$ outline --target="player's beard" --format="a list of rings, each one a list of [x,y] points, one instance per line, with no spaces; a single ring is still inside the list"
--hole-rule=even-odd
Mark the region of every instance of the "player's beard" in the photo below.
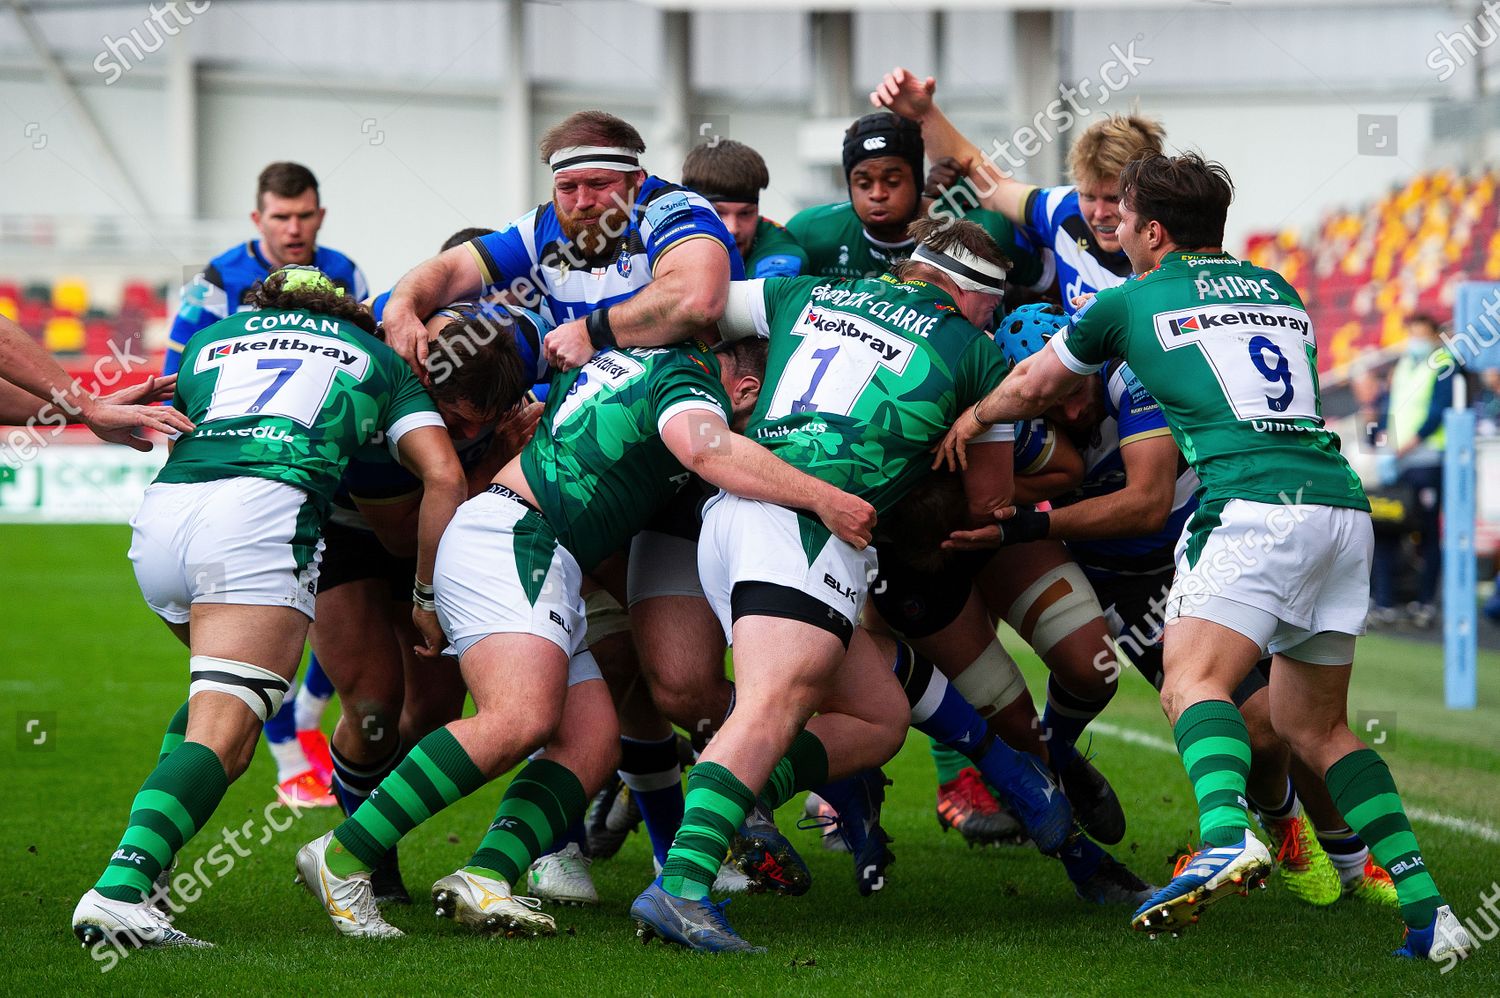
[[[612,256],[628,227],[628,215],[617,205],[611,205],[605,208],[585,213],[568,214],[554,202],[559,224],[564,234],[585,258],[594,259]],[[629,198],[633,202],[633,190]]]

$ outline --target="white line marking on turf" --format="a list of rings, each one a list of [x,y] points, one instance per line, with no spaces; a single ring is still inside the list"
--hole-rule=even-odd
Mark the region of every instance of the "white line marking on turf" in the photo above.
[[[1442,827],[1493,843],[1500,843],[1500,830],[1484,822],[1458,817],[1419,807],[1407,807],[1409,818],[1425,823]],[[1155,750],[1176,754],[1175,744],[1166,739],[1139,731],[1096,720],[1086,730]]]

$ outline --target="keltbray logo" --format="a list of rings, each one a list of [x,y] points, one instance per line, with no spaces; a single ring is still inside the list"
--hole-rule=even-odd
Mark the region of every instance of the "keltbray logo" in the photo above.
[[[1310,321],[1304,317],[1300,318],[1283,311],[1274,313],[1255,309],[1205,309],[1192,314],[1177,313],[1165,318],[1171,335],[1178,336],[1188,333],[1194,333],[1218,327],[1245,326],[1268,328],[1288,328],[1306,336],[1310,329]]]
[[[211,359],[218,360],[242,354],[268,351],[277,352],[305,353],[332,359],[345,366],[351,366],[361,359],[362,355],[339,345],[287,336],[241,338],[214,346],[209,355]]]

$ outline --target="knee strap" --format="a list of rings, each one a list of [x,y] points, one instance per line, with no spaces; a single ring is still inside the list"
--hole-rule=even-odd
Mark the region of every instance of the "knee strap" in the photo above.
[[[950,683],[984,718],[988,719],[1014,702],[1026,691],[1025,681],[1017,665],[996,639],[974,661]]]
[[[190,690],[189,699],[203,692],[223,693],[240,699],[263,723],[279,710],[290,688],[289,681],[270,671],[248,663],[209,656],[195,655],[190,657]]]
[[[1103,613],[1097,598],[1087,578],[1076,564],[1069,562],[1046,572],[1020,595],[1006,614],[1007,621],[1039,656],[1045,656],[1058,642]]]

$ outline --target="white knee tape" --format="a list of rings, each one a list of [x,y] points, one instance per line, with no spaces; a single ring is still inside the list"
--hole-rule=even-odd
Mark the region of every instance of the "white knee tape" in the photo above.
[[[273,672],[248,663],[202,655],[195,655],[190,658],[190,698],[202,692],[216,692],[236,697],[246,704],[263,723],[278,712],[290,688],[290,683]]]
[[[977,659],[950,683],[986,720],[1017,700],[1026,690],[1025,680],[1014,661],[996,639],[980,655]]]
[[[1070,562],[1050,570],[1024,591],[1007,612],[1006,619],[1039,656],[1045,656],[1058,642],[1103,613],[1097,598],[1086,576],[1076,564]]]
[[[591,645],[610,636],[630,630],[630,620],[627,612],[614,597],[601,588],[584,596],[587,626],[585,644]]]

